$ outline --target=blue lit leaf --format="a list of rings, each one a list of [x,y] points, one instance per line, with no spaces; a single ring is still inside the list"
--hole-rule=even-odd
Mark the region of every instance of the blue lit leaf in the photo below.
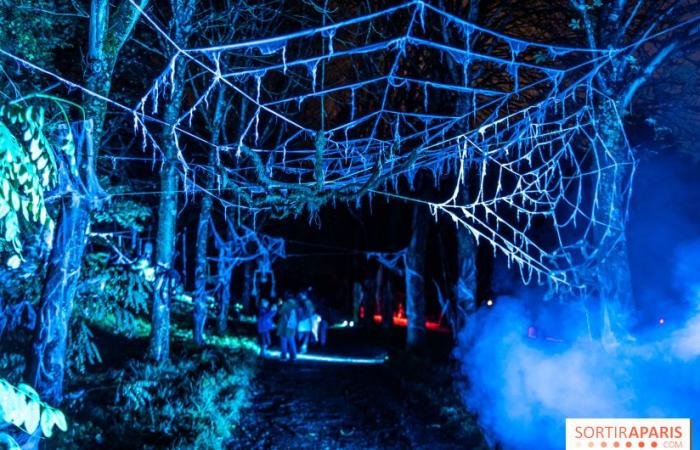
[[[39,140],[37,139],[33,139],[30,144],[30,153],[32,161],[36,161],[37,158],[41,155],[42,151],[42,150],[39,144]]]
[[[28,203],[26,199],[22,199],[21,202],[21,207],[22,215],[25,220],[26,221],[30,221],[28,206]]]
[[[54,423],[54,411],[50,408],[45,408],[41,414],[40,424],[42,433],[45,437],[51,437],[53,432],[52,428]]]
[[[17,255],[12,255],[8,260],[6,265],[12,269],[16,269],[19,268],[21,264],[21,260],[19,256]]]
[[[65,432],[68,429],[66,420],[65,416],[62,411],[58,410],[53,410],[54,414],[54,418],[55,424],[60,430]]]
[[[9,213],[10,209],[9,205],[2,199],[0,199],[0,219],[4,218],[8,213]]]
[[[24,423],[26,415],[27,405],[24,395],[20,393],[13,390],[10,396],[11,398],[10,408],[9,415],[9,422],[18,427]]]
[[[15,211],[19,211],[20,207],[20,198],[16,191],[12,191],[11,194],[11,202],[12,206]]]
[[[9,242],[14,240],[18,235],[19,230],[18,229],[19,226],[17,217],[15,213],[8,215],[5,221],[5,240]]]
[[[36,430],[39,424],[41,414],[40,405],[38,401],[34,400],[30,400],[27,404],[24,425],[26,430],[29,434],[33,434]]]
[[[39,395],[38,393],[35,389],[28,385],[24,383],[20,383],[17,387],[17,390],[25,395],[29,398],[37,400],[39,400]]]
[[[26,384],[20,384],[16,387],[0,378],[0,407],[1,417],[4,422],[13,424],[18,427],[23,427],[27,433],[32,434],[40,427],[44,436],[48,437],[52,435],[54,425],[63,431],[67,430],[66,419],[62,412],[47,405],[41,401],[36,390]],[[0,432],[0,444],[7,443]]]
[[[24,185],[29,179],[29,173],[26,171],[20,173],[17,179],[20,185]]]

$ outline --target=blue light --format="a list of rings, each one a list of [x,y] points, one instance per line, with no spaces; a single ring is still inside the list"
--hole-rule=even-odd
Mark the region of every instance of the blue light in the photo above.
[[[296,359],[299,361],[320,362],[330,363],[345,364],[371,365],[380,364],[384,364],[389,358],[387,355],[379,357],[371,358],[347,357],[339,356],[321,355],[317,354],[303,353],[305,354],[298,354]],[[268,350],[266,358],[271,359],[279,359],[281,355],[279,350]]]

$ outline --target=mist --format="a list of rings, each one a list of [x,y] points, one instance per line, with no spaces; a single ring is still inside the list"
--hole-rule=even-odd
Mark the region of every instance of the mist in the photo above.
[[[481,308],[459,336],[455,354],[465,379],[462,392],[466,406],[477,414],[480,425],[491,444],[506,449],[560,449],[564,447],[565,418],[683,418],[690,417],[694,434],[700,432],[697,419],[700,412],[700,246],[697,166],[660,159],[652,164],[642,164],[634,195],[628,236],[636,306],[633,328],[634,342],[610,350],[589,338],[583,302],[559,304],[555,300],[544,303],[542,291],[523,287],[514,295],[496,297],[493,308]]]

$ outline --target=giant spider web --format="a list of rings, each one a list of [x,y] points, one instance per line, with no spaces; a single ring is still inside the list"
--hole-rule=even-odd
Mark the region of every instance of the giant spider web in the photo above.
[[[575,275],[601,256],[595,251],[621,235],[619,213],[598,198],[602,178],[630,180],[634,160],[624,138],[625,151],[607,148],[598,127],[598,110],[615,110],[611,101],[593,87],[592,79],[619,50],[571,48],[524,41],[477,26],[418,0],[370,14],[280,36],[199,48],[175,47],[175,56],[134,110],[135,125],[143,131],[145,143],[151,141],[149,114],[157,114],[159,106],[168,96],[176,60],[184,60],[190,79],[187,108],[171,128],[178,144],[178,157],[189,187],[201,188],[189,174],[203,169],[216,179],[215,188],[206,193],[254,209],[296,210],[317,207],[328,201],[355,200],[372,194],[410,199],[400,193],[400,178],[412,182],[418,172],[429,170],[435,179],[455,186],[454,195],[442,203],[410,198],[427,203],[435,213],[444,213],[504,254],[519,267],[526,282],[534,276],[573,287],[583,287]],[[212,116],[212,98],[222,90],[241,105],[237,120],[225,124],[225,142],[212,143],[196,131],[198,116]],[[216,168],[196,165],[193,149],[204,146],[216,152]],[[145,19],[167,36],[145,12]],[[468,185],[471,196],[458,195]]]

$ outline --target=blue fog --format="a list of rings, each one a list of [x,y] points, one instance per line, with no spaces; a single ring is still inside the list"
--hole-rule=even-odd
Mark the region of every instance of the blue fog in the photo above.
[[[482,308],[460,337],[456,355],[469,382],[463,389],[464,402],[478,415],[480,423],[492,444],[499,443],[504,449],[564,449],[565,417],[691,417],[694,436],[700,436],[700,226],[700,180],[696,179],[697,166],[683,167],[675,163],[658,161],[642,167],[636,186],[628,236],[636,305],[635,342],[612,351],[603,349],[588,337],[583,306],[574,304],[543,303],[541,290],[522,288],[517,295],[497,297],[494,308]],[[536,338],[528,337],[528,328],[535,326]]]

